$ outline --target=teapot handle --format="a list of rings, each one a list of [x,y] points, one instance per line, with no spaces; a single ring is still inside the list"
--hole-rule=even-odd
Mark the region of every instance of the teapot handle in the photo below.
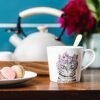
[[[25,38],[27,36],[21,27],[21,19],[32,15],[35,14],[42,14],[42,13],[46,14],[50,14],[55,16],[64,18],[65,21],[65,16],[66,16],[63,11],[55,9],[56,8],[44,7],[34,7],[36,8],[31,8],[23,11],[19,13],[19,15],[17,25],[17,34],[18,34],[22,33]],[[66,24],[65,24],[63,29],[61,33],[56,39],[57,40],[59,40],[60,41],[62,36],[64,33],[65,32]]]
[[[19,15],[22,19],[23,18],[30,16],[34,14],[43,14],[41,13],[48,14],[49,14],[59,17],[63,16],[61,15],[65,13],[63,11],[52,8],[48,7],[34,7],[36,8],[31,8],[23,11],[19,13]]]

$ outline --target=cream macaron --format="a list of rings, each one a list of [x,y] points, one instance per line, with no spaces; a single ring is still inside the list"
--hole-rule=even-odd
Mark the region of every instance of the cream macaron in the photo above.
[[[23,78],[25,73],[25,71],[22,65],[13,65],[11,68],[14,70],[16,75],[15,74],[15,78]]]

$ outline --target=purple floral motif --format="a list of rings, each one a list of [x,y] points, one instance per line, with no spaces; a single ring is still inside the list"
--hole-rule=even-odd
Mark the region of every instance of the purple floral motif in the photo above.
[[[69,82],[76,81],[76,71],[78,64],[78,55],[77,54],[73,54],[71,57],[66,51],[65,53],[61,54],[63,55],[59,54],[58,60],[56,64],[57,67],[59,72],[58,82],[64,82],[68,81]]]

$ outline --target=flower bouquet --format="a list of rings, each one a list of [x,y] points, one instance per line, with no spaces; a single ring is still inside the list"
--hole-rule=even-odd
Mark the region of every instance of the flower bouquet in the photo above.
[[[93,7],[92,2],[91,2],[91,6],[90,3],[91,0],[69,0],[67,4],[66,3],[65,7],[62,8],[62,10],[64,13],[63,17],[59,18],[59,22],[61,25],[61,26],[63,29],[64,30],[66,30],[66,34],[69,35],[74,34],[72,33],[77,34],[83,34],[83,36],[84,38],[91,35],[91,33],[93,33],[96,29],[96,24],[97,22],[100,18],[100,16],[98,19],[97,16],[94,14],[94,9],[92,12],[91,7],[92,5],[92,9]],[[63,31],[62,35],[64,32],[65,31]],[[100,0],[98,0],[99,2]],[[94,0],[95,1],[97,0]],[[100,9],[100,6],[99,7]],[[97,21],[96,19],[97,18]]]

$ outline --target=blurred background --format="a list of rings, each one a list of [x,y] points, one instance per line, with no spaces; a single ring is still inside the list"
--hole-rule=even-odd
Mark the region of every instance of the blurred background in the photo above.
[[[9,37],[14,33],[8,33],[4,30],[9,27],[7,26],[12,27],[9,25],[13,24],[16,24],[17,22],[17,20],[19,12],[20,12],[26,9],[34,7],[44,6],[51,7],[55,8],[60,9],[69,1],[67,0],[0,0],[0,13],[1,11],[0,18],[0,51],[11,51],[13,52],[15,48],[14,47],[13,45],[9,43]],[[23,23],[32,24],[58,24],[57,19],[58,21],[58,18],[54,16],[48,15],[42,14],[44,15],[36,15],[26,18],[22,20],[22,25]],[[70,37],[65,34],[64,34],[62,38],[62,41],[67,45],[71,45],[73,44],[74,36],[70,36]],[[60,33],[61,31],[61,28],[57,27],[48,27],[48,31],[51,33],[55,34],[57,37]],[[24,28],[24,32],[25,31],[27,35],[33,32],[37,32],[38,31],[36,27],[34,27],[28,28],[30,27],[26,28],[28,27]],[[2,26],[5,25],[4,27]]]

